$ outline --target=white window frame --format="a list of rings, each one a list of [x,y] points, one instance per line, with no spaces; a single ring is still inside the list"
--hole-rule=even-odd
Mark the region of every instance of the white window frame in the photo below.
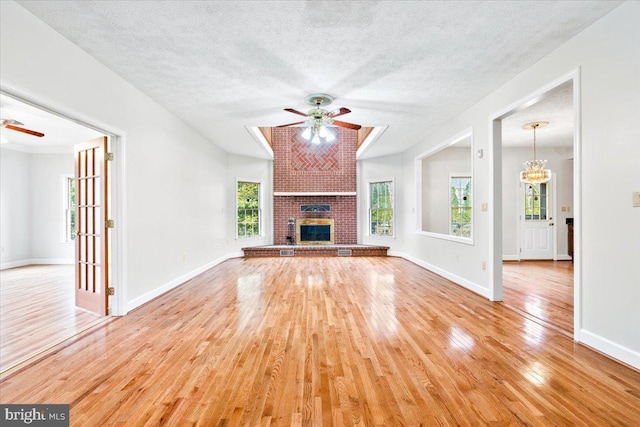
[[[394,178],[382,178],[378,179],[371,179],[367,180],[367,229],[365,233],[366,236],[380,238],[395,239],[396,225],[396,211],[395,206],[396,202],[395,183]],[[391,235],[375,234],[371,233],[371,217],[372,209],[371,204],[372,202],[371,185],[377,183],[382,183],[385,182],[391,182],[392,205],[391,203],[392,217],[391,225],[393,231]]]
[[[236,239],[251,239],[264,237],[263,215],[264,209],[264,182],[261,180],[252,179],[236,178],[234,190],[235,204],[234,218],[235,228],[235,233]],[[238,211],[239,207],[238,202],[238,184],[242,182],[247,183],[258,184],[258,224],[259,230],[258,234],[247,236],[240,236],[238,233]]]
[[[473,177],[471,173],[467,172],[463,173],[449,173],[449,207],[448,214],[449,232],[452,237],[456,237],[466,239],[473,239],[473,220],[474,216],[473,199]],[[457,236],[453,235],[452,225],[452,221],[451,210],[452,206],[451,193],[451,182],[453,178],[466,178],[470,179],[471,189],[470,187],[471,201],[472,203],[470,207],[471,211],[471,216],[470,220],[471,232],[469,237]]]
[[[70,211],[69,206],[69,193],[68,180],[75,180],[75,176],[71,174],[62,174],[60,179],[61,187],[61,214],[60,243],[75,243],[75,239],[71,235],[69,228],[69,215]]]

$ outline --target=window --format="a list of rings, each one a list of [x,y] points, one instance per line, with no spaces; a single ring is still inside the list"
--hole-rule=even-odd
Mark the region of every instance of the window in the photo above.
[[[238,237],[242,237],[261,236],[261,230],[260,183],[256,182],[238,181],[237,184],[237,233]]]
[[[64,232],[64,242],[71,242],[75,240],[76,234],[76,182],[74,177],[68,176],[63,176],[63,212],[64,224],[63,228]]]
[[[548,198],[547,183],[542,183],[540,184],[525,184],[525,220],[547,220],[548,212]]]
[[[471,176],[464,176],[450,175],[450,235],[471,238],[472,207],[471,194]]]
[[[370,235],[381,236],[394,236],[393,223],[393,181],[388,181],[370,182],[369,187],[369,194],[370,204],[369,208],[370,214]]]

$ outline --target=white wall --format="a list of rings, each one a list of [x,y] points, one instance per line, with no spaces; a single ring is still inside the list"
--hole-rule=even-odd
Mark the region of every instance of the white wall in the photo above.
[[[73,175],[74,171],[73,154],[56,154],[28,153],[2,148],[2,212],[0,219],[2,230],[2,245],[5,249],[2,255],[2,268],[8,268],[36,263],[73,263],[74,253],[74,243],[63,242],[62,227],[64,221],[62,175]]]
[[[519,215],[523,204],[519,175],[525,161],[530,160],[532,155],[532,148],[502,148],[502,165],[503,169],[502,178],[502,200],[503,258],[507,260],[519,260],[519,244],[518,235],[520,228]],[[557,229],[556,244],[558,259],[571,259],[568,255],[568,244],[566,218],[573,218],[573,148],[537,148],[537,158],[547,160],[547,166],[554,175],[556,193],[555,197],[556,205],[553,224]],[[568,212],[561,212],[561,206],[570,208]]]
[[[402,242],[401,249],[407,258],[438,271],[466,287],[486,296],[492,295],[491,269],[482,270],[482,261],[493,262],[492,231],[493,217],[498,214],[492,211],[492,173],[491,164],[492,144],[489,140],[490,118],[530,96],[553,81],[579,68],[582,112],[580,131],[582,180],[578,197],[581,201],[582,221],[576,225],[582,258],[576,267],[581,278],[581,305],[577,308],[581,326],[577,333],[579,340],[636,367],[640,367],[640,226],[640,208],[632,208],[632,192],[640,190],[640,67],[640,2],[629,1],[625,3],[519,75],[468,109],[442,125],[403,155],[404,184],[401,188]],[[416,185],[414,161],[416,156],[471,126],[474,130],[474,150],[484,149],[484,158],[474,157],[474,245],[469,245],[415,234]],[[480,210],[484,202],[490,207],[485,213]]]
[[[39,154],[31,153],[29,157],[29,164],[30,184],[29,188],[30,206],[30,258],[44,262],[62,262],[73,263],[74,255],[74,244],[63,242],[61,232],[64,216],[62,208],[63,194],[61,179],[62,175],[74,175],[74,159],[72,154]]]
[[[29,154],[17,151],[1,148],[0,153],[0,265],[1,269],[24,265],[24,261],[31,258],[29,223]]]
[[[230,215],[228,215],[226,228],[230,231],[227,244],[230,252],[242,256],[242,248],[247,247],[273,244],[273,161],[237,155],[228,154],[228,171],[227,184],[229,197],[227,201],[230,211]],[[263,236],[257,237],[236,237],[236,180],[249,180],[261,183],[262,191],[262,218]]]
[[[227,222],[228,200],[226,153],[151,99],[29,13],[14,2],[2,1],[0,5],[0,79],[4,87],[42,101],[50,107],[87,120],[122,136],[117,164],[124,167],[126,179],[119,191],[126,194],[126,217],[116,218],[116,233],[124,231],[125,241],[121,242],[123,283],[115,283],[125,312],[177,285],[227,256],[228,229],[219,225]]]

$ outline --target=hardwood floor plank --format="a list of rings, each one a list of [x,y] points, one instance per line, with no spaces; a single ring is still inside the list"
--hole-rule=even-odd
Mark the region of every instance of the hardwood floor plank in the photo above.
[[[564,335],[468,291],[405,260],[380,258],[258,258],[229,260],[121,318],[117,318],[67,346],[63,346],[27,368],[11,373],[0,382],[1,402],[71,403],[71,425],[203,425],[315,425],[463,425],[634,425],[640,418],[640,373],[573,342]]]
[[[103,321],[104,317],[75,307],[74,283],[75,279],[73,265],[30,265],[0,271],[0,373],[35,356],[53,346]]]
[[[573,263],[568,261],[546,261],[503,262],[503,302],[507,305],[540,320],[546,324],[557,327],[569,334],[573,334],[573,308],[574,302]]]

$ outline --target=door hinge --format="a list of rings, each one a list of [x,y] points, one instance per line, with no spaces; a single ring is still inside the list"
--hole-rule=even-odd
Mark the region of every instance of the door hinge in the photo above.
[[[107,291],[108,295],[115,295],[115,288],[113,287],[108,287]]]
[[[105,153],[105,160],[108,161],[113,161],[114,159],[114,154],[110,152],[106,152],[108,153]]]
[[[111,219],[107,219],[105,222],[105,228],[114,228],[115,226],[115,221]]]

